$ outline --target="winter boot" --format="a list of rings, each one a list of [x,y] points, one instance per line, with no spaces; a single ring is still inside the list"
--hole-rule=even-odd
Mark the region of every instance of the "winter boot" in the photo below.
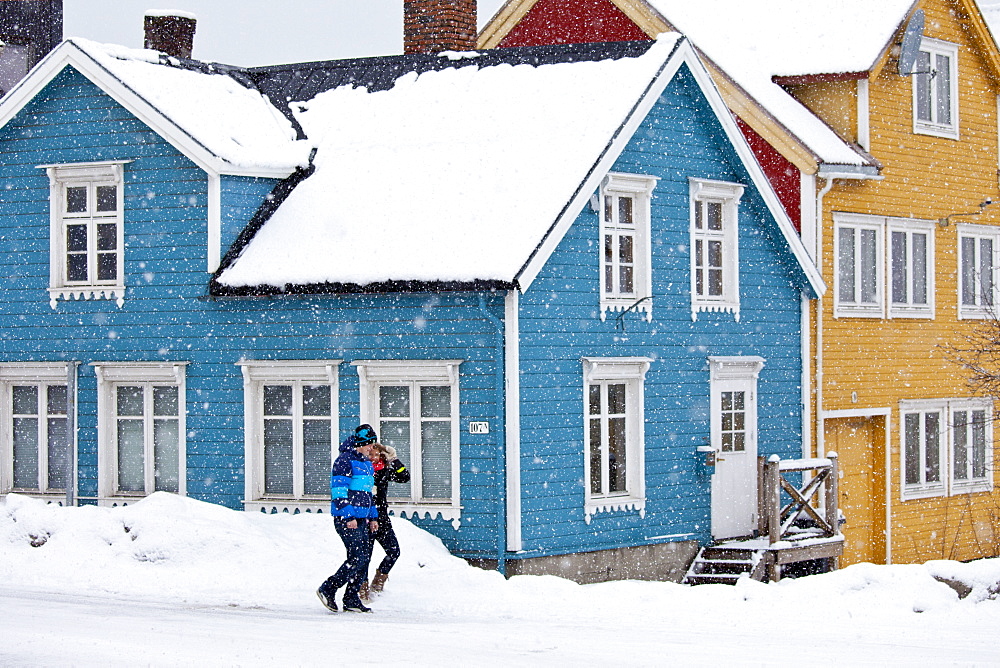
[[[369,601],[369,584],[366,580],[361,583],[358,594],[360,599],[363,601]]]
[[[388,575],[381,572],[382,571],[377,571],[376,574],[372,580],[370,587],[370,590],[375,593],[380,593],[383,591],[384,585],[387,579]]]
[[[371,613],[372,609],[364,605],[359,599],[355,601],[344,601],[344,612]]]
[[[325,592],[322,587],[316,591],[316,595],[324,606],[331,612],[338,612],[338,607],[334,598],[334,594]]]

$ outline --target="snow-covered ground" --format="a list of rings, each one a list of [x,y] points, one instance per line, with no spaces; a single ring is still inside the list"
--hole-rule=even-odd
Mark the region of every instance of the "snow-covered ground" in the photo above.
[[[611,662],[630,665],[950,665],[971,666],[1000,665],[1000,559],[965,564],[944,561],[908,566],[858,565],[830,574],[772,584],[744,581],[734,587],[719,585],[690,587],[669,583],[626,581],[582,586],[556,577],[519,576],[506,581],[497,573],[475,569],[449,554],[437,539],[404,520],[394,520],[404,553],[370,615],[326,612],[313,594],[318,584],[338,566],[345,554],[328,515],[251,515],[159,492],[127,508],[62,508],[12,494],[0,507],[0,666],[100,665],[478,665],[594,665]],[[964,599],[933,576],[963,581],[973,589]]]

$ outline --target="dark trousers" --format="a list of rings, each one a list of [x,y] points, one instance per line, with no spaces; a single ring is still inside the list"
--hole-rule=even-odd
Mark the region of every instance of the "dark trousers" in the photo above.
[[[367,580],[367,575],[371,553],[371,544],[369,526],[369,519],[357,519],[357,528],[351,529],[346,526],[350,518],[335,517],[334,522],[336,530],[343,542],[348,556],[336,573],[328,578],[320,588],[330,597],[340,588],[346,585],[343,600],[345,604],[360,602],[358,592],[362,582]]]
[[[379,528],[377,532],[371,534],[370,539],[370,552],[377,540],[385,552],[385,556],[381,562],[377,570],[387,576],[400,556],[400,547],[388,516],[379,518]]]

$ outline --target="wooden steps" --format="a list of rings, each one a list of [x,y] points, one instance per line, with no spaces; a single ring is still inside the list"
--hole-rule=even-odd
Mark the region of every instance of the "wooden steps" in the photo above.
[[[728,545],[703,547],[693,561],[683,581],[687,584],[734,584],[740,577],[749,577],[756,580],[764,580],[766,567],[763,550],[746,547],[735,547]]]

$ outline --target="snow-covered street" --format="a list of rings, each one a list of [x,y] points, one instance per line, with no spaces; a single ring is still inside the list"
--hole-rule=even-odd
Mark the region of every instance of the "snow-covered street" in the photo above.
[[[1000,601],[988,591],[1000,581],[1000,560],[965,564],[943,561],[917,566],[854,566],[836,573],[773,584],[743,581],[735,587],[716,585],[690,587],[669,583],[626,581],[583,586],[558,578],[521,576],[505,581],[497,574],[476,569],[449,555],[438,540],[402,519],[397,522],[404,553],[383,594],[372,602],[374,614],[327,613],[312,592],[344,555],[326,515],[270,516],[242,513],[159,492],[129,508],[59,508],[14,495],[0,506],[0,607],[4,611],[0,666],[126,665],[412,665],[584,665],[613,662],[635,665],[1000,665]],[[974,587],[965,600],[932,576],[959,578]]]

